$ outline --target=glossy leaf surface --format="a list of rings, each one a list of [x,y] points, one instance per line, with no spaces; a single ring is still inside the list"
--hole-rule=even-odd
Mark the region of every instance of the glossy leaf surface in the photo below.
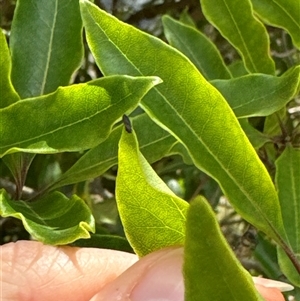
[[[295,45],[299,50],[300,48],[300,6],[298,0],[263,0],[265,1],[257,0],[251,0],[255,11],[266,23],[274,26],[284,28],[291,36]]]
[[[247,220],[276,240],[281,242],[279,237],[284,234],[277,195],[273,184],[266,170],[245,135],[232,111],[220,93],[206,81],[188,59],[176,50],[155,37],[146,34],[120,21],[101,10],[89,2],[82,0],[81,6],[84,25],[86,29],[88,42],[99,66],[105,75],[116,74],[147,75],[155,74],[163,80],[162,84],[152,89],[142,101],[141,105],[154,120],[164,128],[173,134],[187,149],[195,165],[217,180],[236,210]]]
[[[143,256],[154,251],[164,247],[183,244],[185,232],[185,217],[188,203],[176,196],[158,176],[146,160],[139,150],[136,136],[134,132],[130,134],[123,130],[119,146],[119,152],[118,173],[116,183],[116,197],[120,215],[126,236],[134,250],[139,256]]]
[[[56,90],[58,86],[68,85],[74,70],[79,67],[83,55],[82,36],[82,23],[80,15],[78,0],[55,0],[51,1],[45,0],[19,0],[17,4],[12,25],[10,41],[10,47],[12,55],[12,81],[14,86],[21,98],[26,98],[50,93]]]
[[[10,199],[7,193],[3,190],[1,190],[0,199],[0,215],[4,217],[14,217],[21,220],[26,230],[36,239],[46,244],[57,245],[67,244],[81,238],[89,238],[90,236],[89,232],[93,232],[95,226],[94,219],[89,209],[83,200],[76,196],[69,199],[59,192],[55,192],[35,202],[14,201]]]
[[[74,72],[79,66],[83,57],[82,34],[82,23],[80,15],[78,0],[71,0],[67,2],[59,0],[50,1],[44,0],[37,1],[33,0],[21,0],[17,2],[10,34],[10,50],[12,54],[12,81],[21,98],[35,97],[53,92],[60,86],[68,85]],[[5,163],[12,172],[17,184],[17,189],[16,198],[20,199],[20,193],[26,178],[27,171],[35,154],[10,154],[3,159]],[[41,117],[38,111],[35,115],[31,115],[33,112],[24,111],[17,114],[25,114],[28,119],[28,116]],[[18,133],[22,136],[22,130]]]
[[[263,24],[254,17],[250,0],[200,0],[203,13],[210,23],[215,26],[226,39],[237,49],[243,60],[247,69],[252,73],[259,73],[274,74],[275,70],[274,63],[269,54],[269,40],[267,32]]]
[[[237,117],[243,117],[266,116],[271,115],[282,108],[297,94],[300,81],[300,66],[297,67],[290,70],[280,77],[263,74],[252,74],[228,80],[215,80],[211,82],[222,94],[229,104]]]
[[[162,20],[164,28],[164,33],[169,43],[188,57],[203,75],[207,80],[220,79],[228,79],[232,77],[224,62],[219,51],[213,43],[206,36],[196,29],[179,22],[168,16],[164,16]]]
[[[217,301],[252,301],[264,300],[258,293],[254,286],[251,276],[241,265],[227,243],[221,231],[213,211],[207,201],[202,197],[197,197],[191,204],[188,210],[186,228],[186,237],[184,251],[184,266],[183,270],[185,282],[185,301],[192,301],[212,300]]]
[[[114,76],[93,81],[88,83],[75,85],[67,87],[60,87],[56,92],[47,95],[20,101],[0,111],[1,116],[0,131],[1,136],[0,147],[1,156],[12,152],[21,151],[37,153],[52,153],[66,151],[77,151],[90,148],[98,144],[107,137],[113,124],[127,111],[135,108],[140,100],[154,84],[159,82],[158,78],[135,78],[124,76]],[[36,116],[31,119],[30,116]]]

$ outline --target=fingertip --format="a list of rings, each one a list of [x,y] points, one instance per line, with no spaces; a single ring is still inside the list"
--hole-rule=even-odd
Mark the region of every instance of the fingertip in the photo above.
[[[98,294],[91,299],[91,301],[117,300],[128,301],[146,301],[151,300],[180,301],[184,300],[184,286],[182,274],[183,248],[174,247],[158,251],[147,255],[127,270],[114,281],[105,286]]]
[[[264,299],[266,300],[264,301],[285,301],[285,300],[282,294],[279,289],[275,288],[269,288],[259,284],[255,284],[256,288]]]
[[[256,288],[266,301],[285,301],[285,300],[281,292],[289,291],[294,289],[294,287],[290,284],[279,281],[277,281],[260,277],[252,277],[254,283]]]

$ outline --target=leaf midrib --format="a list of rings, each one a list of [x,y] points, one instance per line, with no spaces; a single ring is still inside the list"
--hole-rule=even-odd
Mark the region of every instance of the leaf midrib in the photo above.
[[[132,95],[132,93],[130,93],[115,103],[109,105],[105,108],[89,116],[85,117],[84,118],[71,123],[67,124],[63,126],[59,126],[59,127],[55,129],[42,134],[34,137],[19,141],[6,145],[0,147],[1,152],[6,149],[8,148],[15,147],[20,147],[20,144],[22,144],[30,142],[36,142],[36,140],[41,141],[43,141],[41,139],[57,132],[63,130],[67,128],[83,122],[92,118],[100,114],[109,109],[109,108],[117,105],[125,99]]]
[[[300,32],[300,24],[298,24],[298,23],[288,11],[279,3],[275,0],[274,0],[274,4],[276,5],[289,17],[299,30]]]
[[[247,44],[244,39],[238,26],[233,15],[232,15],[230,10],[226,2],[227,1],[222,0],[225,6],[232,21],[234,26],[235,27],[237,31],[243,46],[251,63],[252,66],[256,73],[260,72],[258,71],[254,62],[252,58],[252,56],[248,49]],[[242,52],[242,56],[244,56],[243,54]]]
[[[210,150],[206,144],[202,141],[201,137],[198,137],[194,131],[190,126],[177,112],[174,108],[159,91],[159,87],[154,87],[153,90],[160,94],[166,102],[179,118],[186,126],[195,138],[196,140],[200,141],[209,154],[210,154],[229,177],[231,180],[240,190],[250,202],[254,208],[258,211],[277,237],[280,237],[275,227],[271,224],[266,215],[257,205],[243,188],[243,185],[239,186],[237,181],[235,182],[234,178],[223,165],[220,161],[215,158]],[[96,21],[93,16],[88,9],[89,15],[99,29],[107,39],[108,42],[111,43],[141,76],[145,76],[132,62],[131,60],[127,59],[127,56],[120,49],[105,32]],[[187,149],[189,149],[175,133],[165,126],[162,127],[165,128],[174,136],[185,145]],[[143,99],[140,104],[142,108],[146,109],[148,111],[143,105]],[[155,116],[157,123],[162,124],[159,119],[158,120]],[[181,55],[185,58],[180,52],[176,51],[179,55]],[[193,161],[198,165],[197,159]],[[195,156],[190,153],[193,158]],[[167,48],[171,46],[166,45]],[[103,69],[101,70],[106,73]],[[151,38],[158,39],[153,37]],[[197,70],[195,66],[195,70]],[[155,114],[150,114],[153,115]]]
[[[43,79],[41,83],[40,91],[40,95],[43,95],[45,91],[45,87],[47,82],[47,78],[49,73],[52,50],[53,42],[54,38],[54,34],[57,16],[58,6],[58,0],[56,0],[55,3],[55,8],[53,16],[52,25],[50,32],[50,39],[49,37],[47,56],[45,68],[43,76]]]

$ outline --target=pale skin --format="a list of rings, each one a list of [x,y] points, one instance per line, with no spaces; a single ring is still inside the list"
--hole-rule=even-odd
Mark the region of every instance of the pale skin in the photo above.
[[[1,284],[0,291],[0,299],[4,301],[48,301],[59,300],[86,301],[90,300],[95,301],[105,300],[132,301],[164,300],[175,301],[184,301],[184,290],[183,281],[181,273],[183,248],[169,248],[152,253],[139,260],[135,255],[123,252],[101,249],[46,246],[38,242],[28,241],[21,241],[16,243],[10,243],[0,247],[0,261],[1,267],[0,280]],[[255,284],[256,288],[267,301],[285,301],[278,288],[266,288],[263,279],[260,284]]]

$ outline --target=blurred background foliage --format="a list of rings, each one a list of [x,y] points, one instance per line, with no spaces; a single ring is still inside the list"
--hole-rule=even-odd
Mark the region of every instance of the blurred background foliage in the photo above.
[[[171,156],[154,163],[153,167],[158,174],[177,195],[189,202],[198,195],[203,195],[209,200],[217,215],[224,234],[230,244],[245,267],[254,274],[261,274],[267,277],[284,280],[277,263],[275,246],[264,234],[259,233],[236,214],[228,202],[223,196],[217,183],[192,165],[186,164],[180,156]],[[225,61],[229,65],[239,61],[239,56],[235,50],[204,17],[198,0],[94,0],[95,4],[104,9],[118,18],[164,40],[161,18],[165,13],[179,19],[183,16],[189,16],[196,26],[210,38],[217,46]],[[84,199],[91,208],[97,223],[97,233],[124,236],[118,213],[114,196],[117,167],[114,167],[98,178],[61,188],[62,192],[69,196],[75,193]],[[78,153],[63,153],[54,155],[36,155],[29,171],[23,194],[24,199],[54,180],[75,163],[82,154]],[[272,56],[276,64],[277,74],[281,74],[289,68],[300,62],[300,54],[294,47],[288,34],[283,29],[267,27],[270,36]],[[12,218],[0,218],[1,244],[22,239],[31,239],[19,220]],[[85,82],[102,76],[94,61],[85,41],[85,55],[81,67],[74,76],[74,83]],[[259,150],[259,155],[272,175],[275,169],[274,162],[277,157],[276,153],[284,141],[284,132],[274,138],[273,143]],[[9,36],[16,0],[0,0],[0,22],[9,42]],[[15,187],[14,181],[7,167],[0,160],[0,188],[4,187],[9,192],[14,193]],[[249,121],[258,129],[262,130],[265,123],[265,118],[253,118]],[[290,112],[287,123],[300,122],[300,112]],[[77,245],[97,246],[91,239],[89,243],[81,241]],[[130,247],[125,244],[121,248],[130,252]]]

